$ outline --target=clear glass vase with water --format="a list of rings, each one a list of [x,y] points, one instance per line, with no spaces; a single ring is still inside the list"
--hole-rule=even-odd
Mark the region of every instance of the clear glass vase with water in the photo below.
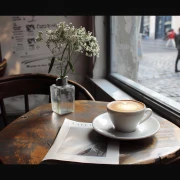
[[[51,98],[52,109],[55,113],[60,114],[60,115],[69,113],[74,112],[75,90],[75,89],[74,85],[68,84],[67,75],[65,78],[61,79],[62,78],[57,78],[56,82],[57,83],[50,86]]]

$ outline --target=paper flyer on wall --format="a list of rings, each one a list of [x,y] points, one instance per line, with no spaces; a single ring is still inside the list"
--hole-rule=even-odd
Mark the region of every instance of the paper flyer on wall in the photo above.
[[[13,27],[12,32],[13,52],[18,54],[21,58],[26,59],[42,58],[41,59],[48,57],[53,55],[52,54],[47,48],[45,45],[36,44],[35,41],[35,39],[39,31],[44,31],[45,29],[52,28],[52,29],[56,27],[56,23],[47,21],[48,22],[43,22],[41,17],[36,16],[12,16],[12,23]]]
[[[13,53],[18,53],[20,55],[25,54],[23,53],[27,51],[26,38],[25,38],[26,36],[25,31],[26,33],[25,26],[25,22],[23,17],[19,16],[12,16],[12,37],[13,49]]]
[[[35,69],[36,68],[40,69],[41,68],[46,70],[44,71],[48,71],[48,67],[53,55],[49,49],[47,48],[45,44],[41,43],[37,43],[36,44],[35,39],[37,36],[39,31],[44,31],[48,29],[53,29],[57,27],[57,24],[60,20],[60,18],[56,18],[53,20],[55,18],[37,16],[13,16],[11,17],[12,23],[12,48],[13,54],[17,55],[20,57],[21,61],[22,69],[31,68]]]
[[[67,119],[65,119],[63,124],[53,144],[48,152],[42,161],[43,162],[49,160],[55,160],[86,163],[105,164],[119,164],[119,142],[118,140],[110,139],[99,134],[93,129],[92,123],[79,122]]]

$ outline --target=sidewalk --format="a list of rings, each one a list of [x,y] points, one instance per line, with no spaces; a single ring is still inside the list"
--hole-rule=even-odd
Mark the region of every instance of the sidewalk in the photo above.
[[[139,63],[139,65],[138,82],[146,87],[155,91],[178,102],[180,102],[180,73],[175,73],[175,62],[177,54],[177,50],[175,48],[171,47],[165,47],[165,45],[166,41],[160,40],[142,40],[142,58]],[[179,70],[180,68],[180,61],[179,63]]]

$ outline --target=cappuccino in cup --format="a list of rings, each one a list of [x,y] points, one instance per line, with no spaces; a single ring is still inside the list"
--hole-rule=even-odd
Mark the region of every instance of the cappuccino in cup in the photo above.
[[[108,108],[112,109],[111,110],[123,112],[131,112],[141,110],[144,108],[144,104],[143,104],[140,102],[129,100],[124,100],[122,101],[116,101],[110,104],[109,104]]]
[[[152,115],[152,111],[150,108],[146,108],[146,105],[143,103],[139,101],[133,100],[115,100],[117,101],[113,101],[107,104],[107,111],[114,127],[117,131],[126,132],[132,132],[136,130],[137,126],[145,121]]]

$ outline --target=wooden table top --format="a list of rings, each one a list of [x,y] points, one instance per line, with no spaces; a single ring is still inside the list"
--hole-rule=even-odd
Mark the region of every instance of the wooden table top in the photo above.
[[[75,112],[70,114],[60,116],[53,112],[52,113],[51,104],[42,105],[21,116],[14,121],[3,129],[0,133],[0,160],[5,164],[39,164],[42,160],[50,148],[54,141],[59,130],[62,125],[65,118],[82,122],[92,122],[95,117],[103,113],[107,112],[106,107],[108,102],[92,101],[81,100],[75,102]],[[120,153],[119,160],[120,164],[165,164],[177,157],[180,153],[180,128],[169,121],[154,114],[152,115],[158,120],[160,124],[160,128],[158,132],[154,135],[145,139],[129,141],[119,140],[120,146]]]

